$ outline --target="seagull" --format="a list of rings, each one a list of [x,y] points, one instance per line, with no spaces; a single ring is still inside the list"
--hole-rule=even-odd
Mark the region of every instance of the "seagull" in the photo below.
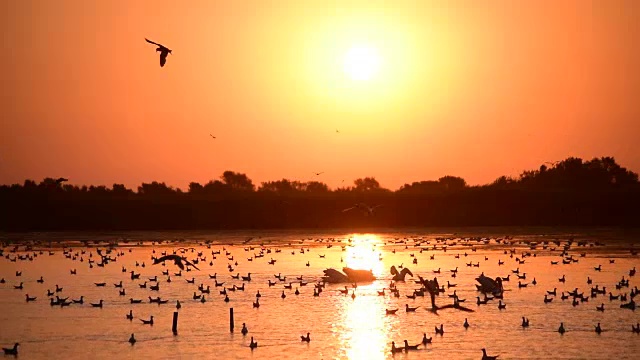
[[[178,255],[165,255],[165,256],[158,258],[154,259],[153,265],[158,264],[163,262],[167,260],[171,260],[174,261],[175,265],[179,267],[182,270],[186,269],[184,264],[194,267],[197,270],[201,270],[185,258]]]
[[[12,355],[17,356],[18,354],[18,346],[20,345],[19,343],[15,343],[13,347],[14,348],[3,348],[4,354],[7,355]]]
[[[165,65],[167,56],[168,54],[172,53],[172,50],[171,50],[166,47],[162,45],[145,38],[147,42],[158,46],[158,47],[155,52],[160,52],[160,66],[162,67]]]
[[[497,359],[499,355],[493,356],[488,356],[486,352],[486,349],[483,348],[482,350],[483,354],[482,360],[493,360]]]

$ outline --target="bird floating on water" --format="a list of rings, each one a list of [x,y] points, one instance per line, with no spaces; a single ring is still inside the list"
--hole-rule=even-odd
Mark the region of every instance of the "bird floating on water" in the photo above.
[[[7,355],[12,355],[17,356],[18,354],[18,346],[20,345],[19,343],[15,343],[13,347],[14,348],[3,348],[4,354]]]

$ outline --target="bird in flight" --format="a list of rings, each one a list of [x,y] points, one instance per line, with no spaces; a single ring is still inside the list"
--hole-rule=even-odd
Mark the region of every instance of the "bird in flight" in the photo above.
[[[63,178],[61,177],[55,180],[57,184],[60,184],[64,182],[67,182],[68,180],[67,178]]]
[[[209,135],[214,139],[216,139],[216,137],[211,134]]]
[[[366,215],[373,215],[374,210],[383,205],[367,206],[369,205],[363,203],[359,203],[349,208],[342,210],[342,212],[346,212],[355,209],[359,209],[365,212]]]
[[[336,129],[336,133],[340,133],[338,129]]]
[[[160,52],[160,66],[162,67],[165,65],[167,56],[168,54],[172,53],[172,50],[171,50],[166,47],[162,45],[145,38],[147,42],[158,46],[158,47],[155,52]]]
[[[316,173],[314,172],[315,175],[318,176],[324,173],[325,172],[320,172]]]
[[[174,261],[175,265],[179,267],[181,270],[185,270],[185,265],[194,267],[196,270],[200,270],[200,269],[190,262],[184,257],[182,257],[178,255],[168,255],[158,258],[154,259],[153,265],[158,264],[168,260],[173,261]]]

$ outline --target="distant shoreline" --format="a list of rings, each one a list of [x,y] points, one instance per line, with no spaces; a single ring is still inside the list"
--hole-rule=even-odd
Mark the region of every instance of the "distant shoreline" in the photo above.
[[[525,171],[517,178],[500,177],[490,184],[482,186],[468,186],[463,178],[444,176],[436,181],[424,181],[407,184],[395,191],[382,188],[374,178],[369,177],[355,180],[352,186],[330,190],[326,184],[316,181],[306,182],[290,181],[285,179],[263,183],[257,188],[245,174],[225,171],[220,179],[205,184],[191,183],[187,192],[157,182],[143,183],[136,192],[117,183],[113,187],[68,185],[65,178],[48,178],[39,183],[29,180],[21,184],[0,186],[0,231],[99,231],[246,230],[402,228],[519,226],[574,227],[640,227],[640,183],[636,174],[620,166],[611,157],[586,160],[569,158],[549,167],[543,164],[536,170]]]

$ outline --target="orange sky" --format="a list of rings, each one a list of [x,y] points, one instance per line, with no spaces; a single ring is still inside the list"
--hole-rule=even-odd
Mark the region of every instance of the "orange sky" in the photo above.
[[[447,174],[464,177],[471,184],[488,183],[503,174],[514,175],[548,161],[574,156],[586,158],[610,155],[634,171],[640,170],[640,152],[637,147],[640,130],[638,98],[640,91],[640,1],[457,1],[374,2],[370,1],[176,1],[82,0],[34,1],[22,0],[3,3],[1,53],[0,184],[64,175],[74,184],[125,184],[132,187],[153,179],[184,188],[191,181],[207,182],[228,169],[245,173],[256,182],[286,178],[294,180],[321,180],[333,187],[360,177],[375,176],[383,186],[394,189],[406,182],[434,179]],[[348,48],[365,43],[377,49],[383,62],[378,77],[360,83],[345,76],[341,63]],[[160,69],[154,47],[144,41],[145,36],[173,49],[165,67]],[[311,172],[326,172],[318,178]]]

